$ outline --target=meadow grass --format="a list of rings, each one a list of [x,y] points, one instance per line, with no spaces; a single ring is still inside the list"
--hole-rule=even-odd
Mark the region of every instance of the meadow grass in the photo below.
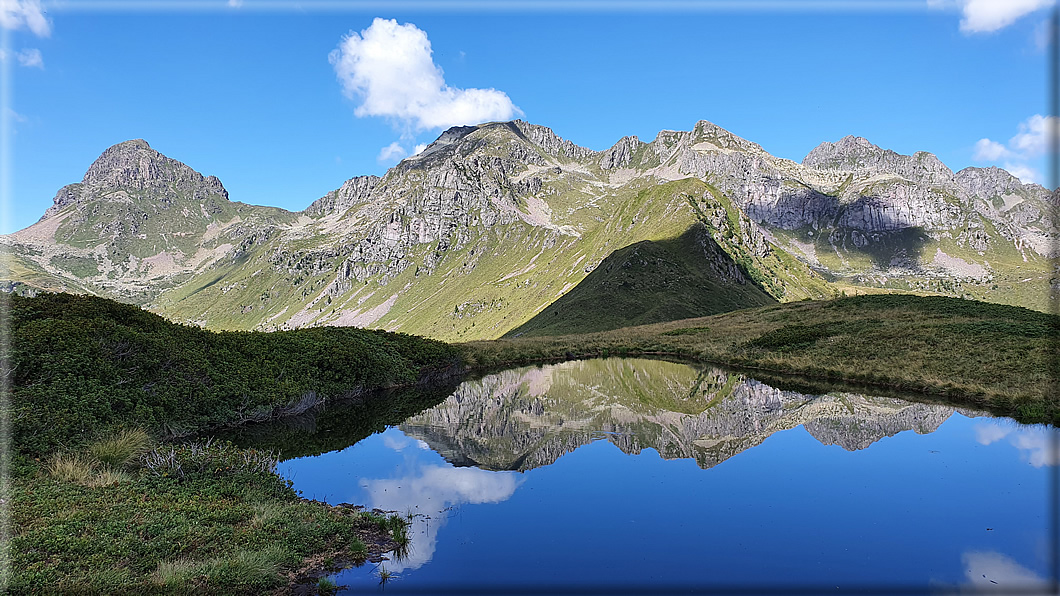
[[[364,539],[371,537],[371,544],[396,549],[408,543],[407,522],[396,515],[388,517],[301,499],[285,480],[260,463],[269,456],[221,442],[159,446],[115,472],[89,455],[95,445],[57,456],[34,472],[23,469],[13,486],[12,518],[17,529],[12,541],[12,592],[163,593],[259,594],[313,578],[316,561],[363,563],[370,553]],[[165,451],[167,465],[157,465],[157,452]]]
[[[215,333],[170,322],[134,307],[95,297],[47,294],[32,298],[4,295],[11,313],[13,387],[12,522],[10,590],[14,593],[198,593],[259,594],[306,580],[317,561],[363,562],[370,554],[401,547],[408,541],[404,522],[302,499],[275,471],[278,454],[208,440],[173,442],[175,435],[289,415],[323,403],[385,387],[409,385],[450,368],[460,369],[457,351],[443,343],[405,335],[355,329],[321,329],[279,333]]]
[[[488,369],[574,358],[657,355],[725,365],[777,376],[792,375],[803,379],[849,384],[865,390],[893,390],[980,408],[1024,422],[1060,423],[1060,409],[1055,392],[1057,373],[1057,334],[1060,329],[1060,317],[1022,308],[944,297],[879,294],[773,305],[712,316],[588,334],[469,342],[458,345],[471,369]]]

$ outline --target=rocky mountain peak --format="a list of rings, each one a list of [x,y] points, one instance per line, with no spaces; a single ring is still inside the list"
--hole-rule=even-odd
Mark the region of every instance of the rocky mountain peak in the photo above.
[[[816,169],[858,172],[871,175],[884,173],[897,175],[913,181],[934,185],[947,185],[953,183],[954,173],[931,153],[920,151],[910,156],[877,146],[862,137],[847,135],[835,143],[824,142],[809,152],[802,161],[802,165]]]
[[[696,123],[692,134],[694,143],[701,143],[706,142],[722,149],[745,151],[762,151],[761,146],[740,137],[713,123],[706,120],[701,120]]]
[[[85,187],[102,190],[107,189],[133,191],[155,191],[161,186],[178,185],[178,191],[195,189],[195,196],[221,195],[227,199],[227,192],[215,176],[206,177],[181,162],[167,157],[155,150],[143,139],[135,139],[117,144],[104,151],[88,169],[81,183]]]
[[[72,204],[78,204],[105,198],[119,191],[123,191],[125,195],[139,196],[152,201],[159,201],[167,205],[180,200],[203,202],[213,197],[228,201],[228,194],[219,179],[214,176],[205,177],[190,167],[176,160],[169,158],[155,150],[144,139],[133,139],[112,146],[103,152],[89,167],[80,183],[68,185],[59,190],[53,200],[53,205],[44,213],[43,220]]]
[[[855,170],[869,164],[878,161],[889,153],[894,156],[899,155],[892,151],[885,150],[873,144],[863,137],[848,135],[834,143],[828,142],[823,142],[808,153],[802,161],[802,165],[819,169]]]
[[[634,152],[643,144],[637,136],[625,136],[608,149],[601,152],[601,156],[599,162],[600,167],[604,170],[609,170],[624,167],[630,164]]]
[[[985,168],[971,167],[960,170],[955,176],[956,183],[973,195],[989,198],[1021,190],[1024,185],[1018,178],[1007,171],[995,166]]]
[[[527,140],[540,147],[547,153],[555,157],[564,157],[577,160],[586,159],[594,156],[598,153],[588,148],[579,146],[568,140],[564,139],[557,135],[548,127],[533,124],[520,120],[514,120],[510,124],[516,128]]]
[[[331,191],[324,196],[318,199],[305,209],[304,213],[310,217],[314,217],[335,212],[343,212],[356,205],[366,202],[370,198],[372,190],[377,186],[381,178],[373,175],[355,177],[348,180],[338,189]]]

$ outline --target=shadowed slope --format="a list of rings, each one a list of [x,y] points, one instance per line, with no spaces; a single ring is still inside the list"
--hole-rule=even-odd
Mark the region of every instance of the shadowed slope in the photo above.
[[[710,315],[777,302],[755,283],[749,280],[747,274],[715,242],[702,224],[695,224],[679,237],[660,241],[641,241],[613,252],[578,285],[529,321],[508,333],[505,337],[551,335],[602,331],[623,327]]]

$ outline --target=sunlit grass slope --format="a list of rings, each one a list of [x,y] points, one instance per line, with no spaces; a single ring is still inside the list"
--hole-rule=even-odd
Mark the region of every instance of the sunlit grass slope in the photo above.
[[[679,237],[660,241],[642,241],[616,251],[603,260],[581,283],[529,321],[508,333],[506,337],[553,335],[599,331],[629,326],[689,318],[775,303],[774,299],[745,273],[713,240],[702,225],[695,225]]]

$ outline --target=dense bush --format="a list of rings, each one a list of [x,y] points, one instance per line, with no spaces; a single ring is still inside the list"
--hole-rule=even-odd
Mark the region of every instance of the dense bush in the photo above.
[[[45,294],[32,298],[4,295],[10,307],[15,435],[15,449],[27,455],[49,453],[59,445],[76,446],[116,427],[143,427],[158,435],[176,435],[248,419],[266,419],[322,401],[352,395],[364,390],[414,383],[427,373],[459,364],[459,356],[448,344],[408,335],[351,328],[318,328],[270,333],[248,332],[212,332],[196,327],[176,324],[141,309],[101,298],[63,294]]]

